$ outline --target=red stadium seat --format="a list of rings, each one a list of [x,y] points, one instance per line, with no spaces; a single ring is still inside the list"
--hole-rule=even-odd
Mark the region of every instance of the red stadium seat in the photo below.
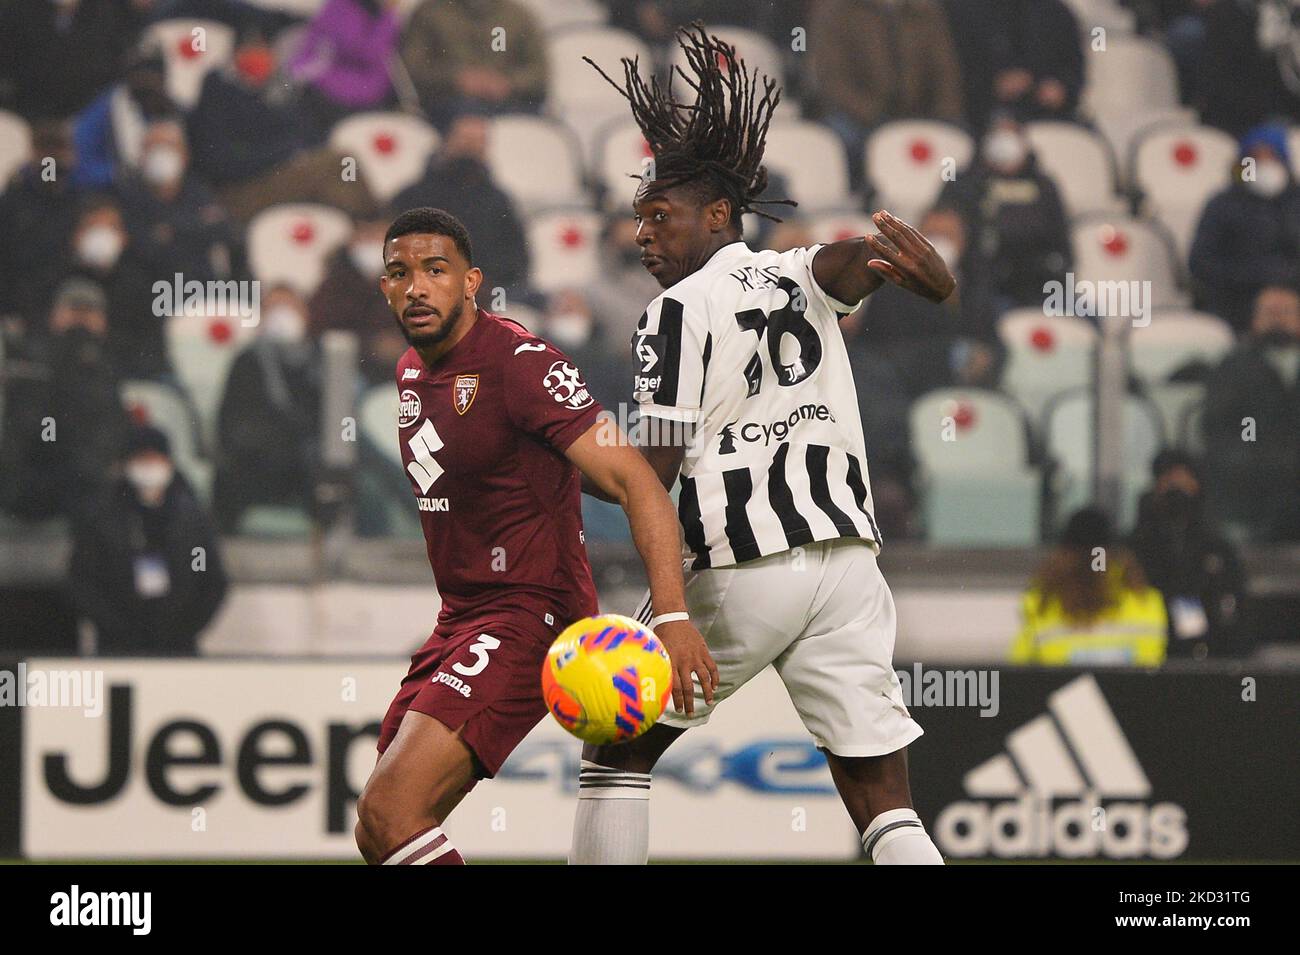
[[[973,142],[968,134],[955,125],[931,120],[901,120],[883,124],[875,130],[865,144],[865,177],[875,192],[874,206],[886,208],[903,219],[914,221],[930,208],[947,180],[968,166],[974,151]]]
[[[376,198],[384,203],[420,178],[431,154],[437,149],[439,138],[437,131],[423,119],[397,112],[368,112],[351,115],[336,124],[330,134],[330,146],[346,155],[356,157],[368,187]]]
[[[190,109],[197,103],[206,74],[229,62],[233,53],[235,36],[232,28],[220,22],[197,19],[169,19],[153,23],[144,33],[144,43],[158,43],[165,63],[167,91],[172,100],[183,109]]]
[[[322,281],[325,261],[352,234],[352,221],[344,212],[329,206],[304,203],[291,203],[273,206],[256,215],[250,223],[247,232],[248,261],[253,275],[263,283],[263,294],[267,293],[269,284],[288,284],[304,296],[309,296]]]

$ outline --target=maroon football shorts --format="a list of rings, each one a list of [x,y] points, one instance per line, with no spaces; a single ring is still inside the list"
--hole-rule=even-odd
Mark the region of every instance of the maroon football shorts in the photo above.
[[[426,643],[413,655],[411,666],[383,720],[378,748],[382,754],[394,738],[407,709],[433,717],[453,731],[461,728],[461,738],[477,759],[476,776],[493,777],[510,753],[547,712],[541,689],[541,668],[557,631],[527,611],[495,612],[476,621],[439,624]]]

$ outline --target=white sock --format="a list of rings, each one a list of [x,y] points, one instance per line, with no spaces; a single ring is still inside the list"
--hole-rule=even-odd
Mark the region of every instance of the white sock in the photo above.
[[[881,813],[873,819],[861,837],[863,846],[876,864],[907,865],[944,865],[943,858],[925,830],[916,812],[909,808],[898,808]]]
[[[575,817],[569,865],[608,864],[647,864],[648,858],[650,775],[613,769],[584,759],[581,763],[578,802]]]

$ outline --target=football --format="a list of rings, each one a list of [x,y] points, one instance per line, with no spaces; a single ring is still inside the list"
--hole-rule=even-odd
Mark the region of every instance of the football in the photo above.
[[[551,647],[542,670],[543,695],[549,711],[566,730],[588,743],[603,744],[628,741],[638,736],[656,722],[671,693],[672,674],[669,657],[654,633],[631,618],[613,613],[580,619],[564,630]]]

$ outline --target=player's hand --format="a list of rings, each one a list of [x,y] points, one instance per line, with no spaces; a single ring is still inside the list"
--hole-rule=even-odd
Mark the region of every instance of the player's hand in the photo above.
[[[655,631],[668,653],[674,674],[672,692],[675,710],[689,717],[694,715],[694,678],[699,680],[706,703],[711,707],[713,703],[714,693],[720,682],[718,670],[703,638],[690,621],[673,621],[660,624]]]
[[[864,236],[868,247],[877,257],[869,260],[867,266],[894,284],[934,302],[941,302],[951,294],[956,285],[955,279],[944,260],[925,237],[914,228],[884,209],[873,214],[873,221],[882,233]]]

